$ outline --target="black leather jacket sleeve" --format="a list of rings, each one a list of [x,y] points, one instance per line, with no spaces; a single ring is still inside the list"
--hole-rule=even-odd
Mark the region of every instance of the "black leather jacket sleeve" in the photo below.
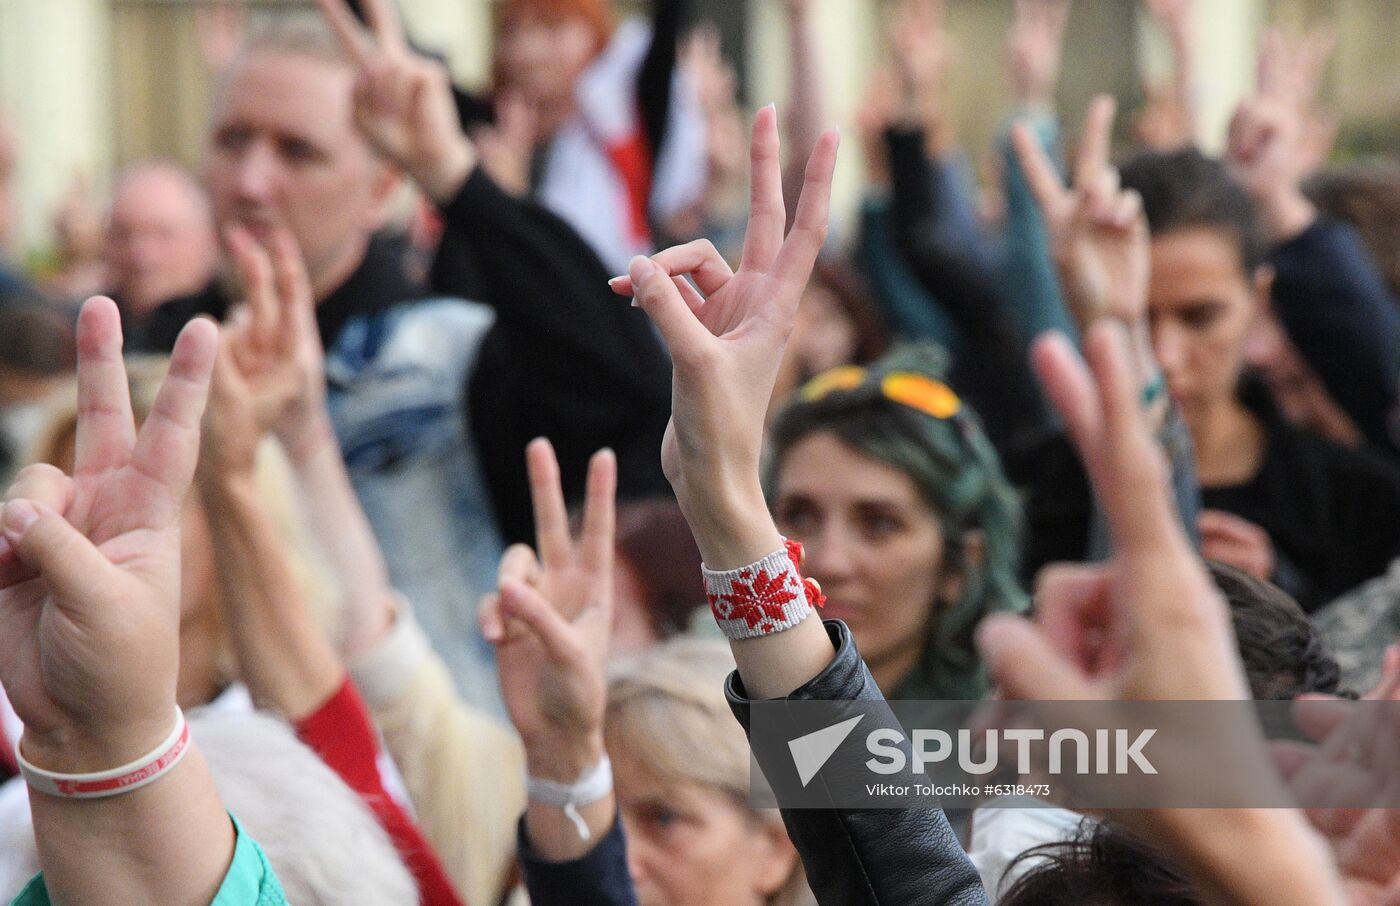
[[[911,904],[983,906],[989,902],[977,873],[942,812],[934,809],[862,809],[783,809],[782,818],[804,864],[810,888],[820,903],[835,906],[907,906]],[[838,620],[825,623],[837,652],[834,661],[820,674],[785,700],[824,700],[885,701],[859,654],[849,629]],[[734,713],[749,734],[752,704],[736,671],[726,683],[726,695]],[[758,753],[760,767],[768,771],[763,753]],[[897,725],[892,712],[888,714],[889,726]]]

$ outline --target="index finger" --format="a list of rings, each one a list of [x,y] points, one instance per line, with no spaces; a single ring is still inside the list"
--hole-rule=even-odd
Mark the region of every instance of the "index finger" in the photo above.
[[[309,315],[314,306],[313,295],[301,251],[290,231],[283,227],[276,227],[273,232],[269,245],[279,311],[279,339],[285,349],[295,349],[298,341],[306,339],[300,335],[303,330],[314,329],[315,320]]]
[[[581,563],[586,572],[611,581],[613,560],[616,543],[615,506],[617,475],[616,457],[610,449],[597,452],[590,460],[584,509],[581,545]]]
[[[379,42],[382,49],[405,49],[407,45],[399,19],[389,0],[361,0],[367,23]]]
[[[541,562],[546,570],[566,566],[573,560],[572,544],[569,532],[567,512],[560,481],[560,471],[553,447],[546,438],[537,438],[528,445],[526,450],[527,466],[536,534],[536,547]]]
[[[190,322],[180,333],[171,356],[169,370],[159,389],[150,413],[140,431],[131,459],[132,466],[144,475],[160,484],[176,500],[182,498],[193,476],[199,450],[200,422],[207,400],[211,376],[219,340],[218,329],[212,321],[201,318]]]
[[[114,302],[104,297],[95,297],[87,301],[80,312],[77,328],[77,420],[74,465],[74,475],[120,467],[128,461],[135,438],[135,431],[128,380],[121,353],[122,339],[119,314]]]
[[[1114,545],[1128,554],[1156,552],[1185,539],[1174,518],[1162,454],[1151,435],[1141,409],[1140,396],[1130,363],[1128,333],[1120,322],[1102,318],[1091,326],[1085,340],[1086,355],[1102,400],[1103,420],[1098,466],[1090,476],[1097,497],[1102,503]]]
[[[344,0],[316,0],[317,5],[326,20],[342,49],[352,61],[362,66],[365,62],[369,52],[369,37]]]
[[[226,230],[226,240],[247,299],[250,318],[249,335],[255,348],[262,350],[273,346],[279,338],[279,305],[273,280],[272,265],[266,252],[246,229],[235,225]]]
[[[1112,125],[1116,110],[1116,101],[1111,95],[1098,95],[1088,107],[1075,166],[1075,189],[1083,189],[1092,184],[1109,164]]]

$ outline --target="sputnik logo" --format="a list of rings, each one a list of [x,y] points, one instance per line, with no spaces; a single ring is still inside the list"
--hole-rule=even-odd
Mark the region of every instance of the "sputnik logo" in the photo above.
[[[833,725],[797,738],[788,743],[802,785],[804,789],[852,732],[865,715],[861,714]]]

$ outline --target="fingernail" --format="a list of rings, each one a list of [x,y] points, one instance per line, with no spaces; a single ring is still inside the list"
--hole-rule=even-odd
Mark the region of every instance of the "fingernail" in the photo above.
[[[607,284],[611,287],[614,287],[626,278],[623,276],[618,276],[609,279]]]
[[[13,549],[9,543],[4,537],[0,537],[0,561],[2,561],[11,555]]]
[[[13,537],[22,537],[39,517],[38,509],[30,502],[22,499],[9,501],[4,507],[4,532]]]
[[[629,275],[632,281],[634,292],[640,289],[642,285],[656,270],[654,263],[644,255],[637,255],[629,262]]]

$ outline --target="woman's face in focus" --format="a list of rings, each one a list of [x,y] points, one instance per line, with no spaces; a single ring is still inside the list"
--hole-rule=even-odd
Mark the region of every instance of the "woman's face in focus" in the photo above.
[[[576,16],[554,19],[522,11],[506,24],[499,37],[498,70],[504,83],[498,88],[517,92],[530,104],[552,106],[570,102],[576,81],[595,55],[595,33],[586,19]]]
[[[780,465],[774,516],[781,532],[805,545],[805,572],[819,582],[828,600],[822,616],[847,622],[863,655],[873,668],[892,659],[915,662],[922,653],[935,613],[935,601],[949,594],[951,577],[943,575],[944,537],[939,519],[921,497],[912,479],[900,470],[857,452],[828,431],[807,435],[792,446]]]
[[[696,784],[663,781],[634,755],[611,749],[618,805],[627,841],[629,868],[640,906],[750,906],[760,906],[781,889],[796,866],[797,855],[781,826],[762,822],[731,793]]]
[[[1149,294],[1149,311],[1153,349],[1172,396],[1189,419],[1233,398],[1243,365],[1246,339],[1268,294],[1268,277],[1251,278],[1242,268],[1238,246],[1227,233],[1211,228],[1185,228],[1154,237],[1151,243],[1151,276]]]

